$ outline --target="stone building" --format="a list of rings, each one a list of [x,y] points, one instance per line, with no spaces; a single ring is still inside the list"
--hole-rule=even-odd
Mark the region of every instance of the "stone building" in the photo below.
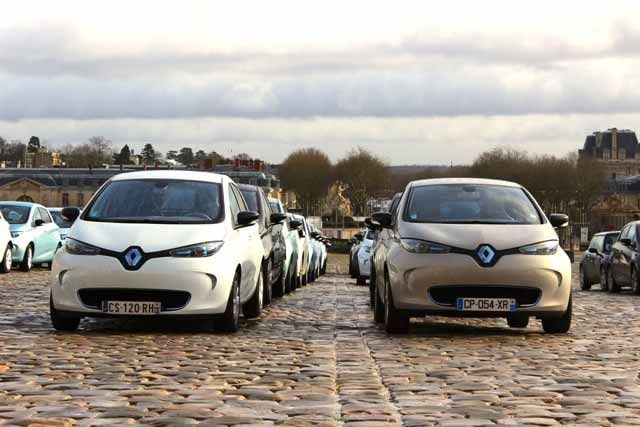
[[[586,137],[583,147],[579,152],[579,156],[594,159],[602,163],[605,169],[607,177],[614,180],[618,178],[640,175],[640,147],[635,133],[633,130],[612,128],[605,131],[598,131]]]

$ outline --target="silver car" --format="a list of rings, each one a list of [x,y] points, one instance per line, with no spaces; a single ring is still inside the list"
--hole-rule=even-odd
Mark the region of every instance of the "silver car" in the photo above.
[[[545,332],[562,333],[569,331],[572,315],[571,290],[571,263],[568,256],[559,246],[555,227],[565,226],[569,220],[565,214],[552,214],[547,218],[529,192],[518,184],[503,181],[465,178],[421,180],[409,183],[394,215],[384,211],[372,216],[384,229],[374,257],[375,271],[374,310],[376,320],[384,322],[387,332],[406,332],[411,316],[442,315],[461,317],[505,317],[510,327],[526,327],[530,317],[540,317]]]

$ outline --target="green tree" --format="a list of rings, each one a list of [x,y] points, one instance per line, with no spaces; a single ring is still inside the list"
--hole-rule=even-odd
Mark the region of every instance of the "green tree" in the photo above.
[[[169,160],[176,160],[178,155],[178,152],[175,150],[171,150],[166,153],[166,159]]]
[[[114,163],[119,164],[130,164],[132,163],[130,158],[131,156],[131,151],[128,145],[126,143],[122,148],[118,154],[114,154]]]
[[[190,166],[194,161],[194,157],[193,150],[189,147],[185,147],[181,148],[179,153],[177,157],[177,160],[181,163],[186,166]]]
[[[328,188],[331,182],[331,162],[326,154],[314,148],[308,148],[295,151],[288,156],[280,166],[279,171],[279,175],[282,186],[285,190],[293,191],[296,195],[298,204],[307,215],[311,213],[318,213],[317,208],[326,196]]]
[[[143,159],[144,163],[148,165],[153,164],[156,159],[156,153],[151,143],[146,143],[144,146],[142,152],[141,150],[141,155]]]
[[[367,204],[373,197],[381,195],[387,190],[390,184],[390,176],[386,164],[380,159],[368,151],[362,148],[359,148],[349,153],[347,157],[339,161],[335,166],[335,178],[345,184],[345,189],[344,194],[350,201],[354,214],[362,216],[368,214],[367,209]]]
[[[198,150],[195,154],[195,159],[199,161],[200,160],[204,160],[208,157],[206,152],[203,150]]]
[[[36,136],[32,136],[29,140],[27,148],[28,152],[37,152],[38,150],[41,146],[39,138]]]
[[[104,164],[111,164],[114,158],[114,154],[110,142],[103,137],[100,136],[90,137],[87,143],[76,145],[65,145],[61,150],[63,159],[67,166],[72,167],[84,168],[89,167],[100,167]]]

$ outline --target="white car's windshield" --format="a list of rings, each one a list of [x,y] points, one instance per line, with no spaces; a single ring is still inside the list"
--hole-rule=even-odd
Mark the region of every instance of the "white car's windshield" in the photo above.
[[[65,220],[62,216],[60,211],[50,211],[50,213],[54,221],[58,226],[60,228],[70,228],[72,225],[72,223]]]
[[[411,222],[434,223],[469,223],[492,224],[542,224],[541,215],[523,189],[516,187],[480,184],[444,184],[419,186],[412,189],[410,195],[404,215],[405,220]]]
[[[220,184],[198,181],[147,179],[131,180],[113,181],[99,194],[88,209],[83,219],[91,221],[145,223],[211,223],[220,222],[223,218],[223,208]]]
[[[29,217],[30,212],[30,208],[26,206],[10,205],[4,205],[0,206],[0,210],[2,214],[6,221],[10,224],[23,224],[27,222]]]

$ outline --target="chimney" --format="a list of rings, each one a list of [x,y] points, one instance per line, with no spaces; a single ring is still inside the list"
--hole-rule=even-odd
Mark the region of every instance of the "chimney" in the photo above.
[[[611,158],[613,159],[617,159],[619,158],[618,153],[617,132],[617,128],[612,128],[611,131]]]

